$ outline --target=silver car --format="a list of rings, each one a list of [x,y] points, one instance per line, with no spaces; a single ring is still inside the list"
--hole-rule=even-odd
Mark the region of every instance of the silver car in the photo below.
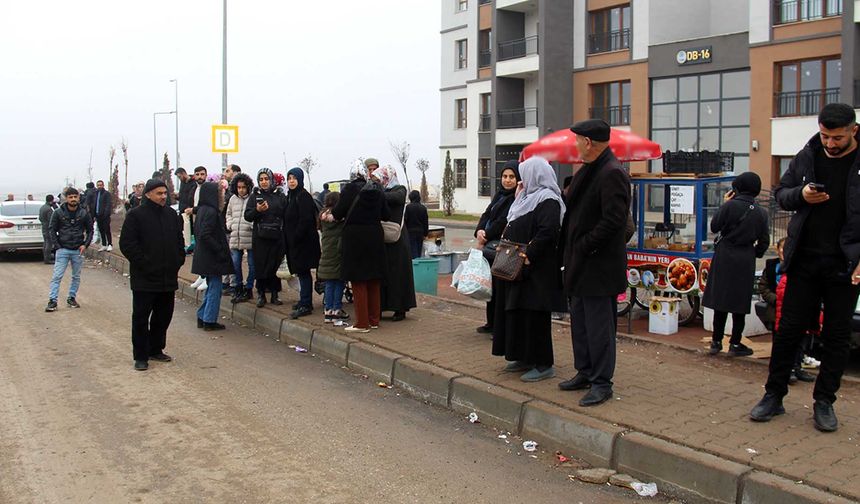
[[[43,246],[43,239],[39,217],[39,210],[44,203],[33,201],[9,201],[0,203],[0,252],[23,250],[41,250]]]

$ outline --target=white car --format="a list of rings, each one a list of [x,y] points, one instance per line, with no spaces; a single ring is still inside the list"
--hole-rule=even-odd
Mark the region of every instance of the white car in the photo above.
[[[39,210],[44,203],[33,201],[9,201],[0,203],[0,252],[4,252],[20,250],[41,250],[43,246],[43,239],[39,217]]]

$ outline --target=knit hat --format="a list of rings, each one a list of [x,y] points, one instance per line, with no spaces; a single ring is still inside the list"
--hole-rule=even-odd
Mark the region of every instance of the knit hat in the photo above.
[[[366,158],[364,162],[364,166],[369,169],[370,165],[376,165],[378,168],[380,165],[378,160],[374,158]]]
[[[144,193],[148,193],[160,187],[168,188],[165,182],[159,179],[151,179],[146,182],[144,189]]]

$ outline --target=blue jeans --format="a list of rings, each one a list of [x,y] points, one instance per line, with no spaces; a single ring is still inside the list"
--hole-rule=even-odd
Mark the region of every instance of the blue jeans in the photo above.
[[[206,323],[214,323],[218,321],[219,312],[223,286],[222,282],[221,275],[206,275],[205,277],[208,287],[205,292],[203,301],[197,311],[197,317]]]
[[[324,303],[324,309],[337,311],[342,309],[342,299],[345,286],[345,282],[341,280],[325,280]]]
[[[243,283],[243,277],[242,262],[243,252],[247,252],[248,272],[247,283],[246,281],[245,289],[249,291],[253,291],[255,276],[255,270],[254,259],[252,250],[231,249],[231,255],[234,268],[234,275],[235,275],[233,287],[240,287]]]
[[[83,258],[82,254],[76,248],[75,250],[60,248],[55,253],[55,261],[53,269],[53,275],[50,284],[50,288],[49,299],[57,300],[58,298],[60,285],[68,265],[71,263],[72,271],[72,278],[68,297],[75,298],[79,288]]]
[[[300,284],[300,292],[299,305],[312,308],[312,301],[313,279],[310,271],[304,271],[306,272],[296,273]]]

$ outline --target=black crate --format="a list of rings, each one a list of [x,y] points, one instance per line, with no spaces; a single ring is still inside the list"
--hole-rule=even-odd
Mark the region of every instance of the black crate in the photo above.
[[[665,173],[672,174],[696,174],[694,175],[715,174],[733,171],[734,152],[711,151],[707,151],[689,152],[681,151],[674,152],[670,151],[666,151],[663,155],[663,169]]]

